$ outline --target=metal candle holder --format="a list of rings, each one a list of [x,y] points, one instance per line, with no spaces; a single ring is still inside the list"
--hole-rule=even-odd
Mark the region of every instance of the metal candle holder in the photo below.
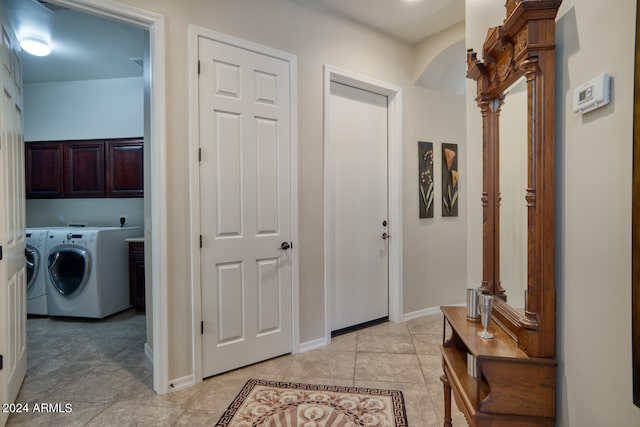
[[[483,330],[476,334],[482,338],[487,339],[494,338],[494,334],[489,332],[488,328],[491,316],[492,305],[494,296],[489,295],[479,295],[479,308]]]

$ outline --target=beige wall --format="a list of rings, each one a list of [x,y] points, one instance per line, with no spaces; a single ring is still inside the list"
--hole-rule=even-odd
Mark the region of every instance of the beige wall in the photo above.
[[[140,235],[143,235],[143,198],[88,198],[78,199],[72,198],[70,199],[31,199],[26,201],[26,215],[27,227],[66,226],[72,224],[82,224],[88,226],[120,226],[119,217],[124,214],[127,218],[126,226],[133,226],[140,227]]]
[[[466,285],[466,236],[467,204],[480,200],[467,190],[466,164],[465,97],[416,87],[409,101],[413,104],[411,111],[405,111],[408,122],[405,130],[404,163],[405,174],[403,183],[404,199],[403,232],[404,242],[404,296],[404,313],[410,313],[447,304],[456,304],[464,302]],[[459,186],[459,217],[442,217],[441,160],[443,143],[458,143],[458,162],[461,179]],[[417,140],[434,143],[434,175],[435,179],[434,218],[419,219]]]
[[[558,426],[636,426],[640,424],[640,409],[632,405],[631,320],[631,215],[633,88],[635,0],[622,0],[614,3],[573,0],[564,0],[557,19],[556,126],[557,161],[556,258],[557,317],[558,381],[557,410]],[[604,72],[613,75],[613,102],[608,106],[583,116],[576,116],[571,112],[573,88]],[[480,51],[487,27],[500,24],[504,18],[503,1],[482,2],[467,0],[467,46]],[[467,123],[469,166],[469,191],[480,194],[481,168],[471,159],[479,159],[481,147],[481,128],[479,111],[474,101],[475,87],[469,85],[467,100]],[[469,282],[479,282],[481,275],[481,213],[479,207],[469,207]]]
[[[458,142],[464,156],[464,100],[454,101],[437,92],[414,88],[412,79],[413,47],[395,39],[342,19],[283,0],[191,0],[187,2],[164,0],[122,0],[121,2],[166,16],[167,140],[168,224],[169,266],[168,270],[169,379],[181,378],[192,373],[191,336],[190,243],[186,238],[190,230],[188,208],[189,204],[188,89],[187,61],[188,25],[193,24],[294,54],[298,57],[298,166],[299,170],[300,338],[302,344],[324,336],[323,218],[322,111],[323,64],[328,64],[403,87],[404,181],[405,237],[405,311],[436,307],[445,302],[463,302],[464,294],[465,215],[448,221],[439,220],[427,224],[409,220],[417,217],[417,139],[439,142]],[[436,258],[425,259],[420,251],[426,243],[412,237],[419,231],[434,249],[441,243],[429,237],[433,234],[455,236],[444,244],[452,257],[444,265]],[[415,260],[419,256],[423,263],[418,271],[414,271]],[[423,114],[429,104],[434,114]],[[423,280],[423,273],[437,279]]]
[[[461,22],[455,25],[421,41],[415,44],[415,55],[413,63],[412,76],[414,83],[419,79],[434,59],[446,49],[465,38],[465,23]]]

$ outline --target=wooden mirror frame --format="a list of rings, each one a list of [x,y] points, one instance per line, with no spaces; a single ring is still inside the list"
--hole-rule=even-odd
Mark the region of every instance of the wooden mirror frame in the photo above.
[[[494,320],[517,342],[519,347],[531,357],[555,357],[555,146],[555,19],[562,0],[506,0],[506,16],[503,25],[490,28],[484,43],[481,62],[473,50],[467,51],[467,77],[477,81],[477,102],[482,112],[483,130],[483,270],[482,291],[495,296],[492,315]],[[527,238],[527,298],[524,314],[507,305],[507,297],[500,283],[499,152],[499,118],[505,90],[524,74],[527,82],[528,104],[527,130],[528,158],[527,185],[525,198],[527,210],[528,233]]]

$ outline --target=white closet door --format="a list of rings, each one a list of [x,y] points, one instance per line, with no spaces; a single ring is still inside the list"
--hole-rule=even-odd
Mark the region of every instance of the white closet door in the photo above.
[[[296,248],[282,249],[291,243],[291,159],[289,63],[270,56],[201,37],[198,42],[201,71],[199,82],[200,144],[202,155],[200,166],[200,190],[202,245],[201,258],[203,337],[203,376],[209,376],[290,352],[292,348],[292,303],[291,298],[292,276],[291,253]]]

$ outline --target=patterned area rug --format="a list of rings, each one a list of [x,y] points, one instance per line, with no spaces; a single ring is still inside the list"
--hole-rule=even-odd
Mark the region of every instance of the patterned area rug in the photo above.
[[[303,384],[252,379],[248,381],[218,422],[216,427],[349,427],[353,426],[390,427],[407,427],[406,413],[402,391],[397,391],[363,388]]]

